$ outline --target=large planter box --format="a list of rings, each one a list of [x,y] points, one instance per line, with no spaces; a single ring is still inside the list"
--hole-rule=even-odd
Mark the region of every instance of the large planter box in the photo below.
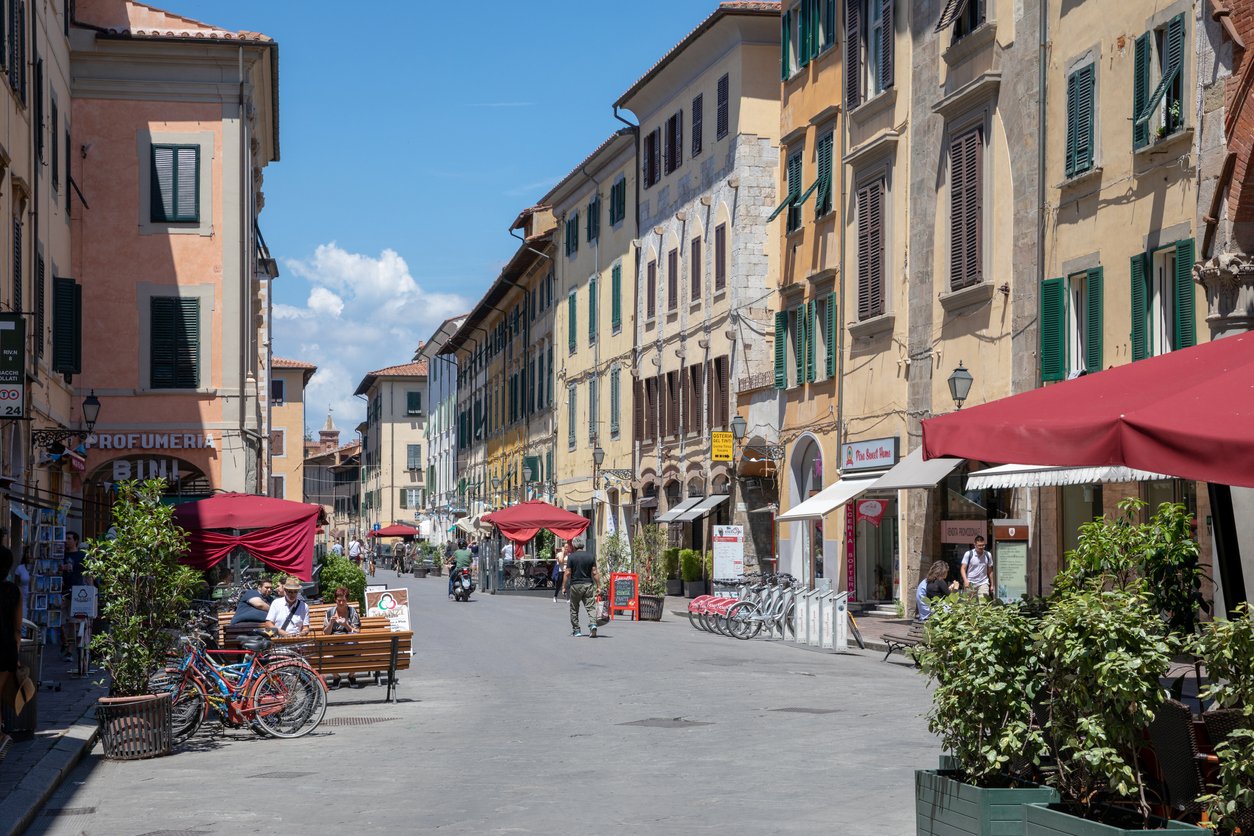
[[[666,581],[667,587],[666,595],[669,596],[682,597],[684,594],[684,581],[677,579],[669,579]]]
[[[665,597],[641,594],[638,596],[639,610],[639,618],[643,621],[660,621],[663,615],[664,603]]]
[[[1210,834],[1209,830],[1182,822],[1157,820],[1164,826],[1157,829],[1125,829],[1078,817],[1041,803],[1028,805],[1023,808],[1024,836],[1155,836],[1168,832],[1185,831]]]
[[[1009,836],[1023,833],[1023,812],[1028,805],[1055,802],[1059,798],[1053,788],[1038,786],[985,789],[961,782],[949,773],[933,770],[916,770],[916,831],[919,836],[952,836],[956,834],[970,834],[974,836]]]
[[[171,692],[162,694],[125,697],[102,697],[97,700],[96,714],[105,757],[114,760],[133,760],[169,755],[173,741]]]
[[[702,595],[707,594],[707,582],[703,580],[698,581],[684,581],[683,584],[685,596],[690,599],[694,599]]]

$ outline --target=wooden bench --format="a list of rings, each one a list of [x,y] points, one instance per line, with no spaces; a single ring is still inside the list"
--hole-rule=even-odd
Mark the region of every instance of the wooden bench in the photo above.
[[[230,624],[234,616],[234,610],[218,614],[218,646],[224,649],[237,648],[241,637],[252,633],[260,626],[260,622],[251,622],[234,625]],[[311,633],[320,636],[325,620],[327,611],[332,608],[333,604],[309,604]],[[361,616],[361,632],[391,630],[387,616]]]
[[[322,676],[353,674],[367,672],[386,672],[388,676],[386,701],[395,701],[396,671],[409,669],[413,631],[392,632],[386,629],[366,631],[354,634],[320,634],[286,637],[274,639],[275,645],[287,645],[297,648],[313,668]]]
[[[882,661],[887,661],[892,652],[899,650],[904,651],[927,642],[926,627],[922,621],[914,620],[907,630],[885,631],[882,636],[883,640],[887,646],[887,651]]]

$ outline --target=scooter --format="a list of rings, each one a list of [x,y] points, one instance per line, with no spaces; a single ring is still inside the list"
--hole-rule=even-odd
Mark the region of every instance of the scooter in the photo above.
[[[458,602],[467,602],[476,588],[471,572],[467,569],[463,568],[458,568],[454,570],[453,584],[454,600]]]

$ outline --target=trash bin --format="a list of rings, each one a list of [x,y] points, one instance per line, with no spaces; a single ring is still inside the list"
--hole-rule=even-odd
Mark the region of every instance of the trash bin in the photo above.
[[[27,702],[20,714],[16,714],[9,705],[4,705],[0,711],[0,719],[6,732],[17,735],[34,733],[37,729],[37,714],[39,698],[38,686],[41,678],[42,654],[43,643],[39,640],[43,637],[37,631],[35,639],[22,639],[19,652],[19,661],[29,669],[30,676],[37,686],[34,697]]]

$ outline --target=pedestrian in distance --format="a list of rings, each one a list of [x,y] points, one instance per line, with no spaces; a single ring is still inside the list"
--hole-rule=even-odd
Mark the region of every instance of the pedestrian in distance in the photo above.
[[[454,569],[462,569],[469,570],[473,562],[473,554],[467,547],[465,540],[459,540],[457,550],[453,553],[449,567],[449,582],[448,587],[450,600],[454,597],[453,591],[454,581]]]
[[[943,598],[951,592],[958,590],[959,586],[957,581],[947,582],[949,567],[947,561],[937,560],[932,563],[925,578],[920,582],[916,590],[917,618],[920,622],[927,620],[933,610],[930,603],[933,599]]]
[[[349,541],[348,552],[348,556],[356,565],[360,567],[362,562],[362,555],[363,547],[361,541],[355,536]]]
[[[553,600],[557,604],[564,587],[564,582],[569,552],[569,544],[567,543],[555,548],[554,557],[554,565],[552,571],[552,577],[554,584],[554,591]]]
[[[962,578],[968,592],[978,597],[988,597],[995,592],[993,555],[986,548],[984,536],[977,535],[974,540],[973,547],[964,554],[961,563]]]
[[[69,614],[73,586],[93,585],[85,573],[85,565],[86,554],[81,551],[78,532],[69,531],[65,534],[63,562],[61,566],[63,602],[62,606],[63,614]],[[75,621],[67,617],[62,621],[61,647],[63,661],[70,661],[77,650],[77,629]]]
[[[567,561],[566,582],[570,599],[570,619],[572,630],[571,637],[581,637],[579,614],[579,607],[582,602],[587,614],[589,626],[588,635],[594,639],[597,635],[596,608],[596,592],[598,585],[596,559],[593,553],[584,549],[584,541],[582,537],[575,537],[571,542],[573,549]]]

